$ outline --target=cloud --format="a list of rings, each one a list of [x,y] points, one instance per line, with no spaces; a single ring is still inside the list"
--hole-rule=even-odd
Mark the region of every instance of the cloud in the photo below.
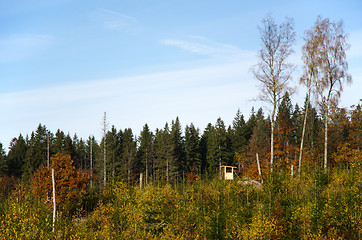
[[[164,39],[159,42],[167,46],[171,46],[179,48],[185,51],[202,55],[213,57],[222,58],[226,58],[234,60],[239,59],[243,56],[245,57],[246,55],[250,56],[254,54],[253,52],[245,51],[236,46],[228,44],[224,44],[212,41],[206,38],[199,36],[191,36],[188,40],[170,39]]]
[[[55,38],[51,35],[39,34],[21,34],[9,36],[5,38],[0,39],[0,53],[1,51],[0,59],[0,63],[5,62],[11,62],[25,59],[33,56],[38,54],[42,51],[46,49],[54,42]]]
[[[108,9],[98,8],[97,18],[101,21],[104,29],[108,30],[112,30],[125,32],[131,34],[136,34],[140,32],[139,24],[136,18],[127,15],[114,11]]]
[[[85,138],[92,134],[100,138],[100,132],[103,113],[106,110],[110,125],[115,125],[119,130],[128,127],[133,129],[135,134],[139,133],[145,123],[148,123],[151,129],[162,128],[166,121],[170,122],[174,117],[179,116],[183,124],[193,123],[202,129],[210,121],[215,121],[220,116],[224,119],[231,121],[239,107],[243,112],[250,113],[249,105],[244,105],[253,97],[254,85],[247,82],[248,74],[249,60],[244,61],[169,72],[111,79],[104,79],[80,83],[76,83],[12,93],[0,94],[0,106],[4,117],[0,121],[1,143],[8,144],[11,138],[21,133],[26,135],[33,131],[39,123],[45,124],[53,133],[59,128],[66,132],[76,133],[81,137]]]
[[[121,13],[106,9],[100,8],[98,8],[99,10],[112,15],[123,18],[124,19],[126,19],[134,22],[138,21],[135,18],[122,14]]]

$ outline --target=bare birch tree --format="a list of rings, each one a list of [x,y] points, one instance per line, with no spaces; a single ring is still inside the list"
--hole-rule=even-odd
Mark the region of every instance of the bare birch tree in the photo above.
[[[315,93],[314,84],[319,78],[319,70],[318,66],[320,65],[319,48],[318,44],[321,42],[321,36],[315,34],[315,33],[312,29],[306,31],[304,35],[304,39],[305,43],[302,49],[302,58],[304,65],[304,72],[300,80],[300,84],[304,85],[307,89],[307,100],[305,108],[302,133],[301,139],[299,157],[298,172],[299,176],[301,172],[303,149],[304,139],[309,108],[311,94]]]
[[[314,79],[314,81],[315,97],[321,108],[324,118],[324,125],[325,129],[324,134],[324,161],[323,166],[325,171],[327,170],[328,158],[328,120],[330,108],[337,106],[345,82],[350,84],[352,81],[352,77],[347,73],[348,69],[348,64],[346,58],[346,52],[350,46],[347,42],[347,34],[344,32],[343,21],[332,22],[327,18],[323,19],[319,16],[314,26],[308,31],[311,39],[317,47],[317,71],[321,75]]]
[[[260,82],[260,88],[261,92],[257,100],[265,101],[272,105],[271,122],[271,150],[270,148],[271,155],[270,157],[271,171],[273,171],[274,155],[274,129],[276,110],[286,91],[292,92],[292,88],[288,87],[288,82],[291,78],[291,74],[295,66],[287,62],[287,58],[293,53],[292,45],[294,44],[296,34],[294,30],[294,24],[292,18],[286,18],[285,22],[280,25],[276,24],[271,16],[269,15],[262,20],[262,25],[259,30],[262,43],[262,47],[258,54],[259,62],[251,68],[255,78]]]

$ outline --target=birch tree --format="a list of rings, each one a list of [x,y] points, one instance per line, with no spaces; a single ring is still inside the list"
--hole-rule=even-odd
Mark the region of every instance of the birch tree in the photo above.
[[[291,74],[295,66],[287,62],[288,57],[293,53],[292,45],[294,44],[296,34],[294,30],[294,24],[292,18],[286,18],[285,22],[279,25],[277,25],[272,17],[269,15],[262,20],[262,25],[259,29],[262,45],[258,55],[259,62],[251,68],[254,76],[260,83],[260,94],[258,99],[269,103],[272,105],[271,119],[270,159],[271,171],[273,171],[274,153],[274,128],[276,111],[278,106],[286,91],[293,91],[288,85],[288,82],[291,78]]]
[[[302,76],[300,79],[300,84],[304,85],[307,89],[307,99],[305,107],[303,125],[299,155],[298,174],[300,175],[302,163],[302,159],[304,140],[305,133],[308,114],[309,109],[310,97],[313,91],[315,94],[315,89],[312,87],[315,87],[314,83],[318,80],[319,76],[319,70],[318,66],[320,63],[320,59],[318,51],[319,51],[319,44],[321,41],[322,36],[316,35],[312,28],[311,30],[306,30],[304,38],[305,43],[302,48],[302,58],[304,65],[304,71]]]
[[[344,84],[352,82],[352,77],[348,73],[348,63],[346,59],[346,52],[350,46],[347,42],[347,34],[344,32],[343,21],[332,22],[327,18],[323,19],[319,16],[317,19],[315,24],[309,31],[310,38],[312,42],[317,48],[316,58],[318,78],[313,78],[316,99],[321,108],[322,113],[324,117],[324,157],[323,166],[325,171],[327,170],[328,158],[328,121],[330,108],[337,106]]]

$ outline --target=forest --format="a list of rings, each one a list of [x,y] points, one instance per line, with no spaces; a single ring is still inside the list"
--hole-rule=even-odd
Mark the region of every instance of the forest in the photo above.
[[[59,129],[54,133],[41,124],[29,135],[13,137],[7,153],[0,142],[0,239],[362,239],[362,178],[361,174],[362,152],[362,116],[361,101],[350,107],[337,107],[344,84],[351,81],[345,60],[346,40],[342,25],[319,17],[314,26],[305,33],[303,51],[304,73],[299,82],[308,89],[303,106],[292,104],[291,97],[295,89],[287,86],[292,66],[286,62],[295,38],[291,19],[278,26],[271,17],[266,17],[260,30],[263,47],[259,53],[260,62],[251,68],[256,80],[261,83],[259,100],[269,103],[272,109],[267,115],[262,108],[256,110],[252,108],[248,119],[238,110],[231,125],[227,127],[221,117],[201,130],[192,123],[183,127],[178,117],[153,132],[146,123],[137,137],[131,128],[119,129],[113,125],[109,127],[105,112],[103,122],[103,138],[98,140],[93,136],[83,139]],[[221,165],[236,166],[235,181],[221,180],[219,169]],[[329,41],[333,32],[338,32],[339,41]],[[56,204],[57,212],[53,222],[53,199]],[[52,185],[52,168],[55,186]]]

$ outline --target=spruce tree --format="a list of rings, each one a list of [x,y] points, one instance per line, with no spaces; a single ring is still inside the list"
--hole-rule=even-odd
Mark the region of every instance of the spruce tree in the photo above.
[[[276,159],[275,164],[284,168],[286,168],[287,164],[290,164],[291,158],[296,157],[291,153],[294,153],[293,149],[295,150],[292,145],[293,141],[292,135],[294,129],[292,119],[292,110],[293,112],[291,101],[288,92],[286,92],[278,108],[278,112],[276,118],[275,151],[275,155]]]
[[[55,138],[53,144],[53,152],[56,153],[63,153],[65,146],[65,136],[64,132],[59,129],[58,129],[56,133],[55,134]]]
[[[208,172],[209,165],[208,160],[208,145],[209,139],[213,130],[213,127],[211,123],[208,123],[200,139],[200,146],[201,164],[201,172],[205,174],[209,173]]]
[[[232,150],[235,154],[235,152],[240,152],[244,149],[245,149],[248,143],[248,128],[243,115],[240,111],[240,109],[238,109],[238,110],[235,117],[233,121],[232,132],[233,133],[232,138]]]
[[[183,174],[187,169],[187,165],[185,155],[185,147],[184,138],[182,135],[182,128],[178,116],[175,121],[172,121],[171,126],[171,136],[174,147],[173,146],[174,151],[173,155],[176,162],[175,163],[177,167],[178,173]]]
[[[122,161],[124,165],[123,166],[126,171],[127,181],[130,183],[134,176],[135,171],[138,164],[137,165],[136,158],[136,147],[137,147],[132,130],[133,129],[128,128],[126,129],[125,129],[123,133],[122,146],[123,147],[122,151],[123,155],[122,154],[123,161]]]
[[[122,139],[123,133],[120,129],[119,133],[113,124],[111,130],[106,133],[107,144],[106,145],[106,151],[107,157],[106,155],[107,164],[108,178],[113,184],[116,180],[120,180],[116,177],[120,174],[119,173],[121,166],[122,144]]]
[[[251,155],[254,157],[257,153],[258,154],[261,162],[267,158],[268,154],[269,143],[270,137],[270,130],[268,126],[270,122],[270,120],[269,119],[265,119],[264,114],[262,108],[259,108],[256,115],[255,116],[256,121],[253,129],[253,133],[251,137],[249,146],[250,146]]]
[[[160,130],[156,129],[155,137],[154,152],[154,166],[155,178],[159,180],[165,180],[168,184],[171,180],[175,178],[177,171],[176,160],[174,156],[175,149],[174,148],[174,144],[170,130],[168,125],[166,122],[164,129]]]
[[[215,126],[210,128],[208,133],[207,142],[207,153],[206,158],[208,167],[208,171],[211,175],[215,175],[219,171],[219,167],[224,164],[230,164],[230,152],[228,148],[228,144],[227,133],[224,122],[221,118],[218,118]]]
[[[75,154],[75,149],[73,143],[73,141],[69,134],[69,132],[65,137],[64,142],[64,147],[63,152],[64,154],[68,154],[72,157],[70,158],[74,158]]]
[[[0,143],[0,175],[5,174],[8,172],[8,168],[6,158],[6,154],[4,148],[3,150],[3,146],[1,142]]]
[[[25,140],[21,134],[20,134],[18,138],[13,138],[10,144],[7,160],[8,170],[9,175],[17,177],[21,177],[22,175],[22,171],[25,160],[27,149],[28,148],[26,143]]]
[[[44,165],[46,166],[47,162],[47,139],[48,131],[44,125],[43,127],[40,123],[36,131],[31,133],[31,136],[29,141],[28,142],[28,147],[25,159],[25,162],[23,166],[23,176],[26,180],[27,179],[33,174],[34,170],[38,168],[39,166]]]
[[[137,154],[137,158],[139,159],[140,163],[140,171],[144,173],[145,179],[145,183],[147,186],[149,178],[149,177],[151,173],[151,169],[153,157],[152,158],[153,150],[153,141],[154,137],[147,124],[145,124],[142,130],[138,139],[139,146]]]
[[[190,172],[193,167],[196,167],[197,170],[200,174],[201,170],[201,161],[200,142],[199,129],[195,128],[195,126],[191,122],[190,126],[186,125],[185,132],[185,142],[186,162],[186,172]]]

